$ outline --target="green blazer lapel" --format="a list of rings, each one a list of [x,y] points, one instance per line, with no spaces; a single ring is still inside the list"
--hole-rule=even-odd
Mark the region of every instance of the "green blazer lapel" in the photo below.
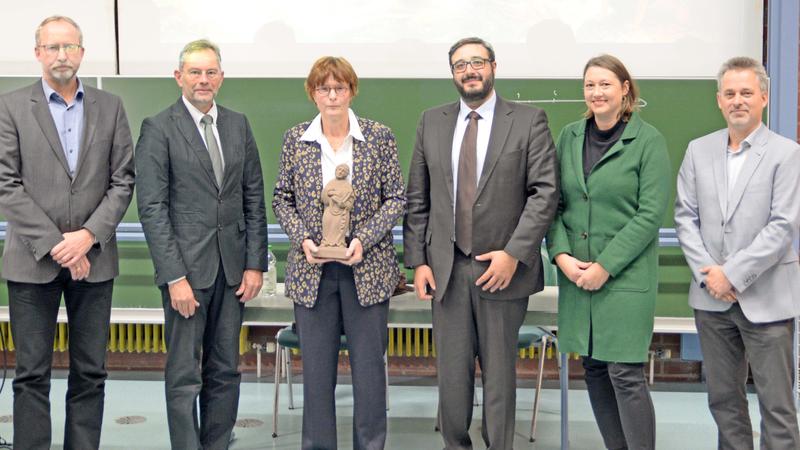
[[[85,87],[83,101],[84,114],[83,121],[83,134],[79,151],[79,155],[75,173],[75,177],[78,176],[92,145],[98,120],[99,112],[96,100],[89,89]]]
[[[452,149],[456,124],[458,119],[459,107],[459,102],[455,102],[442,111],[442,115],[438,117],[438,123],[433,124],[433,129],[437,130],[439,134],[438,140],[440,144],[439,147],[441,162],[445,182],[446,182],[451,202],[454,202],[454,185],[452,157]]]
[[[213,172],[213,168],[207,148],[199,133],[199,131],[190,114],[183,103],[182,98],[172,107],[172,117],[176,124],[176,126],[185,139],[188,145],[198,158],[200,165],[205,172],[210,182],[219,189]]]
[[[766,140],[765,126],[762,127],[754,137],[752,147],[746,150],[749,154],[747,155],[740,172],[736,180],[727,210],[726,221],[728,221],[740,203],[746,187],[763,158],[765,151]]]
[[[66,172],[70,173],[68,164],[51,114],[47,100],[44,96],[44,92],[41,85],[41,81],[37,81],[32,88],[31,103],[32,101],[32,112],[38,123],[44,136],[50,145],[51,149]]]
[[[571,148],[566,149],[569,153],[569,158],[571,158],[572,166],[579,185],[584,193],[588,193],[588,191],[584,177],[584,172],[583,149],[585,137],[585,133],[587,121],[583,120],[581,125],[573,130],[574,137],[573,139]]]
[[[505,147],[505,144],[513,122],[513,110],[503,99],[498,96],[496,100],[494,115],[485,158],[475,197],[479,198],[484,187]]]
[[[720,140],[710,149],[713,175],[715,180],[718,202],[722,216],[726,218],[728,206],[727,167],[726,153],[728,142],[728,135],[727,130],[723,133],[720,133]]]

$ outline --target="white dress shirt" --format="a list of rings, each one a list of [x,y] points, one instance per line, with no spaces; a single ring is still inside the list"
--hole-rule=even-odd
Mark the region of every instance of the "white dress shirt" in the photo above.
[[[497,96],[492,90],[491,97],[475,110],[481,117],[478,121],[477,143],[476,176],[476,186],[480,179],[485,159],[487,153]],[[468,123],[468,115],[472,110],[461,98],[459,112],[454,133],[451,157],[451,168],[453,176],[453,182],[454,192],[458,188],[458,163],[463,139]],[[454,213],[455,211],[455,201],[454,203]]]
[[[322,183],[323,189],[327,183],[335,178],[335,170],[338,165],[346,163],[349,169],[348,182],[352,183],[353,167],[353,138],[363,142],[365,141],[356,117],[352,109],[348,109],[348,117],[349,123],[348,134],[345,138],[341,147],[335,151],[323,133],[320,113],[316,116],[299,140],[319,143],[321,148]]]
[[[202,117],[207,114],[211,116],[213,120],[212,128],[214,136],[215,136],[220,153],[220,157],[223,170],[225,165],[224,156],[222,149],[221,141],[219,136],[217,124],[218,112],[216,102],[213,103],[211,108],[208,113],[204,113],[198,109],[183,96],[181,97],[191,116],[207,149],[209,145],[205,141],[205,137],[204,126],[201,122]]]

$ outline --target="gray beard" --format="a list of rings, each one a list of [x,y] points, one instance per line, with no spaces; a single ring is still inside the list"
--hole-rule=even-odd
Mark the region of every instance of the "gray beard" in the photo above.
[[[64,84],[71,81],[75,77],[76,73],[76,69],[71,69],[65,72],[55,71],[50,71],[51,79],[57,82]]]

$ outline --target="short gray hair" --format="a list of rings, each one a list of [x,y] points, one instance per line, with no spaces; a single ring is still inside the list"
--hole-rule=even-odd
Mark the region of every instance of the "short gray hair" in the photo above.
[[[768,76],[764,67],[760,62],[750,57],[742,56],[738,56],[729,59],[723,63],[717,75],[717,84],[718,92],[721,88],[723,76],[729,71],[753,70],[758,79],[761,91],[767,93],[769,90],[769,81]]]
[[[35,42],[38,47],[41,43],[40,39],[41,31],[46,25],[52,22],[62,21],[67,23],[73,26],[77,30],[79,38],[79,45],[83,46],[83,36],[82,31],[79,25],[72,19],[66,16],[58,15],[54,15],[44,19],[37,27],[35,33]]]
[[[219,65],[221,66],[221,55],[219,47],[214,43],[207,39],[200,39],[187,43],[181,51],[179,57],[179,64],[178,69],[181,70],[184,64],[186,55],[206,50],[212,50],[215,54]]]

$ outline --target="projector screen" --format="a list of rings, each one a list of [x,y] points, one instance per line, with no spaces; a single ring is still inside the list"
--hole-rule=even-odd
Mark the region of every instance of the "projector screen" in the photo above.
[[[636,77],[713,77],[722,61],[737,54],[762,59],[763,5],[761,0],[457,0],[341,0],[336,2],[269,0],[193,0],[118,0],[120,68],[121,75],[166,75],[176,68],[179,51],[186,42],[205,37],[221,46],[224,70],[228,76],[283,77],[305,77],[314,59],[324,55],[344,56],[353,64],[359,76],[390,78],[448,78],[447,51],[452,43],[465,36],[480,36],[493,44],[497,53],[498,77],[547,78],[580,77],[585,60],[600,53],[611,53],[623,60]]]
[[[87,75],[167,76],[176,68],[179,51],[186,42],[205,36],[221,45],[225,74],[236,77],[305,77],[313,61],[324,54],[348,57],[361,77],[390,78],[448,78],[447,51],[452,43],[465,36],[480,36],[493,44],[497,54],[499,78],[553,78],[580,77],[585,60],[600,53],[611,53],[621,58],[636,77],[694,78],[714,76],[721,62],[734,54],[762,58],[763,0],[439,0],[341,0],[337,2],[270,0],[118,0],[115,18],[115,0],[87,0],[66,3],[60,0],[4,0],[4,26],[0,28],[0,37],[6,46],[0,57],[0,75],[38,75],[42,71],[33,54],[35,28],[43,18],[53,14],[65,14],[75,19],[83,28],[86,53],[80,73]],[[117,65],[117,44],[119,49],[119,69]]]
[[[0,75],[41,75],[42,69],[34,54],[35,41],[34,36],[36,28],[43,19],[52,15],[67,15],[78,23],[82,30],[84,38],[85,55],[80,70],[80,74],[107,75],[117,74],[114,0],[83,0],[66,2],[62,0],[2,0],[3,25],[0,29],[0,40],[4,45],[4,49],[0,54]]]

